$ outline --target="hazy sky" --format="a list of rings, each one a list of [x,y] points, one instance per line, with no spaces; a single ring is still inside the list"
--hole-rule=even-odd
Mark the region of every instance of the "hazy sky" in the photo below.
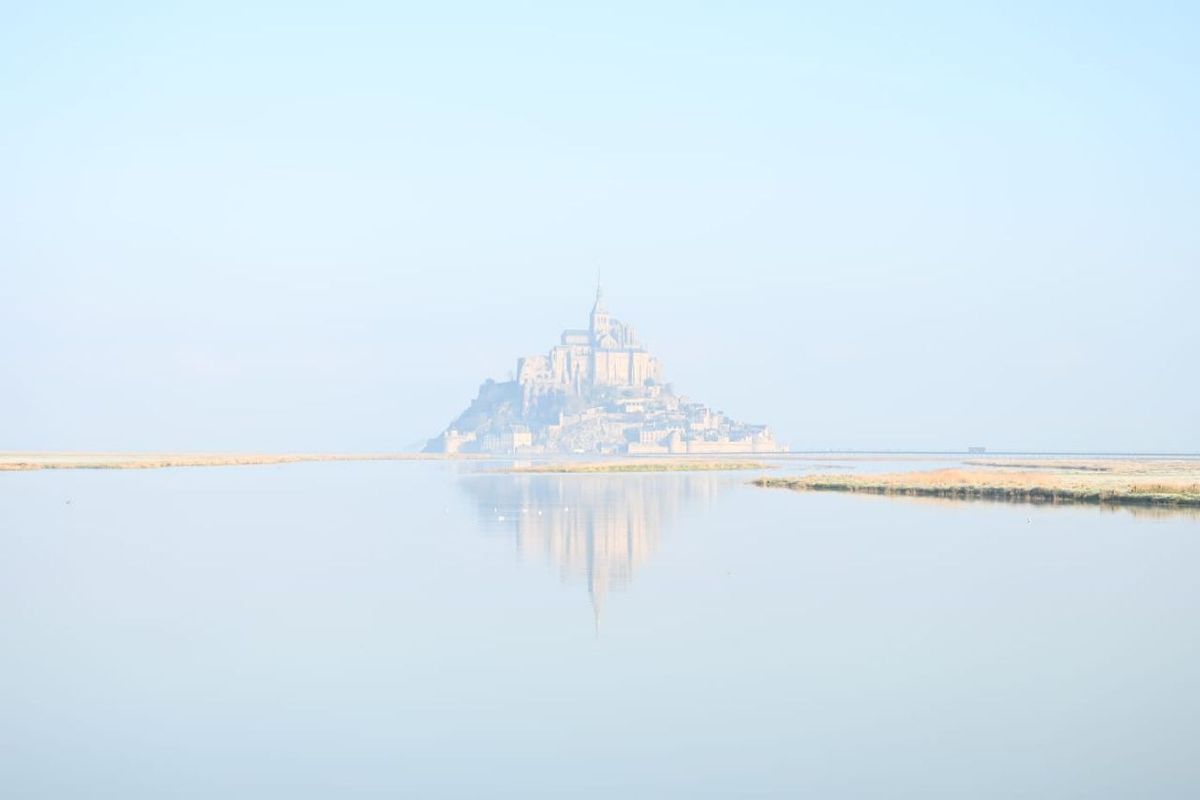
[[[584,325],[599,267],[612,313],[632,323],[664,361],[677,390],[748,421],[769,423],[790,446],[1200,451],[1200,47],[1200,14],[1188,3],[813,4],[522,4],[204,3],[45,3],[8,3],[0,31],[0,448],[388,450],[436,433],[469,402],[484,377],[506,377],[518,355],[547,350],[563,328]]]

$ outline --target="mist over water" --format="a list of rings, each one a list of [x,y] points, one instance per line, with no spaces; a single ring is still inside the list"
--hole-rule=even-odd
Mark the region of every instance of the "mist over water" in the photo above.
[[[0,488],[0,649],[0,783],[12,797],[300,797],[417,795],[426,797],[897,796],[1184,797],[1200,789],[1194,752],[1200,709],[1190,688],[1200,663],[1192,612],[1200,598],[1192,567],[1200,555],[1196,516],[980,503],[951,504],[764,490],[746,485],[748,474],[481,475],[472,464],[372,462],[261,467],[11,473]]]

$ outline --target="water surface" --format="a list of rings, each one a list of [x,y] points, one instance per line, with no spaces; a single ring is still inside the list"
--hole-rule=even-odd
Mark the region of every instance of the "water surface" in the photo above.
[[[478,475],[458,464],[376,462],[139,471],[55,471],[0,474],[0,796],[17,798],[306,797],[1193,797],[1200,791],[1197,609],[1200,524],[1195,517],[1075,508],[935,502],[755,489],[746,474]]]

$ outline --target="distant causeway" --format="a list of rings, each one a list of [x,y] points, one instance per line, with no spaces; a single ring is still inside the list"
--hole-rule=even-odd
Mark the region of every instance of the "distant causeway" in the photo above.
[[[306,462],[434,460],[446,457],[435,454],[400,453],[357,454],[294,453],[288,454],[182,453],[100,452],[68,452],[25,451],[21,452],[0,452],[0,471],[21,471],[51,469],[143,469],[203,466],[239,466],[285,464]]]

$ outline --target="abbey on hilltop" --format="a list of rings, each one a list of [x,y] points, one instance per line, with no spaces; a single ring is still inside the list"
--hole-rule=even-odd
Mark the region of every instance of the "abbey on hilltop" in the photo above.
[[[695,454],[781,452],[766,426],[740,423],[674,392],[663,380],[663,364],[640,343],[632,327],[608,315],[599,286],[587,329],[567,329],[547,354],[518,358],[515,379],[505,382],[485,381],[473,403],[440,435],[427,443],[426,452]]]

